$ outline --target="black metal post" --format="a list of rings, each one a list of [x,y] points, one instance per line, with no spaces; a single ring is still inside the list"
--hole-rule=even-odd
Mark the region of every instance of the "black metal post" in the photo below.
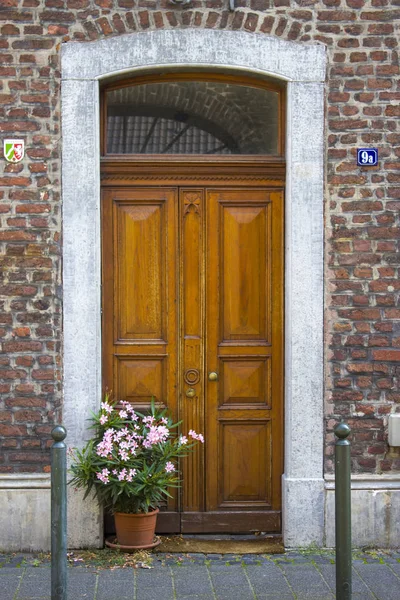
[[[51,448],[51,600],[67,600],[67,502],[66,491],[67,485],[66,470],[66,445],[63,441],[67,434],[66,429],[59,425],[52,430],[52,437],[54,442]]]
[[[351,544],[351,476],[350,453],[350,442],[346,439],[352,431],[346,423],[342,422],[335,427],[334,432],[337,438],[335,445],[335,526],[336,548],[336,600],[351,600],[352,594],[352,567]]]

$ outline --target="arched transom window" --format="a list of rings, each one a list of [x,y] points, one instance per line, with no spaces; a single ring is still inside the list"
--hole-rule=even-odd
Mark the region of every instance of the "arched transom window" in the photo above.
[[[275,85],[265,85],[257,81],[236,81],[231,78],[194,80],[187,76],[165,79],[161,77],[144,82],[138,82],[107,88],[105,92],[106,135],[105,146],[106,154],[153,154],[254,155],[282,155],[281,131],[282,113],[282,89]]]

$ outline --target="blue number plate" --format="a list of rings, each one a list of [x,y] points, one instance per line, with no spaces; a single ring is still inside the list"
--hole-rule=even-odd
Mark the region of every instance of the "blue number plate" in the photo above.
[[[361,148],[357,150],[357,164],[360,166],[376,166],[378,163],[378,148]]]

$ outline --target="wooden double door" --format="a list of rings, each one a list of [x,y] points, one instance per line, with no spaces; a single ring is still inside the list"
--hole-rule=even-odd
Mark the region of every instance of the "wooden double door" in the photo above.
[[[165,532],[219,532],[280,531],[281,486],[283,435],[282,415],[283,372],[283,189],[277,184],[270,186],[253,178],[250,184],[208,180],[208,185],[184,184],[125,184],[123,177],[117,186],[108,180],[102,192],[103,273],[103,379],[116,398],[129,401],[139,410],[145,410],[153,397],[183,421],[182,432],[193,429],[204,434],[206,443],[182,462],[183,486],[160,515],[159,530]]]

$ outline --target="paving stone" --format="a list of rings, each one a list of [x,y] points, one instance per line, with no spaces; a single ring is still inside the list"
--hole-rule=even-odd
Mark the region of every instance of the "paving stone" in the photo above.
[[[36,596],[32,595],[26,596],[20,596],[19,593],[16,597],[16,600],[52,600],[51,597],[51,595],[41,596]]]
[[[175,597],[172,588],[167,587],[156,587],[152,588],[148,586],[147,588],[137,589],[136,594],[135,600],[158,600],[156,599],[165,600],[174,600]]]
[[[352,586],[353,598],[359,597],[368,600],[374,600],[374,597],[365,584],[359,576],[353,567],[352,578]],[[336,590],[336,565],[327,564],[325,565],[318,565],[318,569],[320,570],[323,577],[334,594]]]
[[[397,551],[392,551],[391,555],[393,559],[400,562],[400,550],[395,550]]]
[[[257,596],[257,600],[293,600],[294,596],[291,592],[290,595],[286,594],[281,594],[280,592],[278,597],[275,592],[271,594],[258,594]],[[316,599],[314,600],[318,600],[320,599]]]
[[[207,595],[212,594],[212,589],[211,584],[206,566],[196,566],[189,567],[184,567],[176,569],[172,569],[174,580],[174,585],[176,593],[178,597],[188,595],[204,594]]]
[[[8,574],[0,576],[0,596],[1,600],[13,600],[16,591],[21,580],[21,576],[15,575],[15,569],[13,569],[13,574]]]
[[[180,600],[215,600],[216,597],[213,595],[190,595],[188,596],[182,596],[176,597]],[[140,600],[142,599],[137,599]]]
[[[137,586],[141,588],[150,587],[162,587],[166,581],[170,581],[171,579],[170,573],[169,569],[166,569],[162,572],[158,572],[154,570],[149,570],[141,570],[137,572],[136,579]]]
[[[396,561],[397,562],[394,562],[390,563],[389,567],[395,574],[396,575],[400,578],[400,563]]]
[[[321,555],[310,556],[309,562],[315,563],[318,564],[335,564],[335,553],[325,554],[325,553]]]
[[[314,565],[298,564],[296,565],[281,565],[281,567],[286,576],[289,583],[294,593],[299,600],[303,600],[317,598],[320,600],[333,600],[334,597],[330,590],[318,571]]]
[[[37,598],[51,595],[51,570],[48,568],[27,568],[24,573],[18,594],[18,598]]]
[[[364,564],[362,565],[357,565],[356,570],[371,591],[381,600],[400,600],[400,580],[389,567],[383,564],[379,564],[375,565],[371,564]]]
[[[242,564],[247,564],[251,565],[256,564],[260,564],[260,559],[256,556],[258,555],[244,555],[239,562]]]
[[[397,559],[393,554],[388,555],[382,554],[381,558],[382,558],[385,564],[400,564],[399,561],[398,557]]]
[[[71,568],[68,572],[68,597],[73,599],[77,598],[94,599],[97,574],[83,568]]]
[[[175,597],[172,584],[172,570],[168,567],[159,567],[158,569],[140,570],[136,571],[136,593],[135,600],[155,600],[159,598],[161,600],[174,600]]]
[[[225,588],[231,586],[247,587],[249,586],[247,577],[243,568],[238,567],[230,571],[215,571],[211,572],[211,578],[215,589],[220,588],[220,587]]]
[[[218,600],[254,600],[255,597],[253,592],[248,585],[248,588],[232,587],[224,589],[226,590],[218,589],[214,591]]]
[[[25,554],[17,554],[15,555],[9,556],[6,560],[6,566],[9,567],[21,568],[25,566],[28,562],[30,558],[30,556]],[[0,563],[2,562],[0,559]]]
[[[6,576],[10,576],[10,575],[18,577],[22,577],[25,572],[25,568],[17,569],[13,567],[10,567],[7,565],[8,566],[0,567],[0,577],[6,575]]]
[[[210,572],[210,573],[215,572],[223,572],[232,573],[235,568],[241,567],[240,563],[228,563],[230,564],[222,563],[213,563],[209,565],[208,564],[208,568]]]
[[[134,599],[135,591],[134,571],[130,569],[118,569],[120,570],[106,571],[100,571],[98,578],[96,600],[117,600]]]
[[[290,588],[287,583],[282,572],[274,563],[258,566],[250,566],[246,567],[246,571],[253,588],[257,596],[268,595],[274,596],[278,599],[286,595],[290,596],[291,592]]]
[[[248,582],[244,583],[246,584],[238,585],[233,581],[231,582],[226,582],[222,585],[214,585],[214,591],[217,596],[229,600],[230,598],[233,600],[241,600],[246,598],[254,599],[254,593]]]

